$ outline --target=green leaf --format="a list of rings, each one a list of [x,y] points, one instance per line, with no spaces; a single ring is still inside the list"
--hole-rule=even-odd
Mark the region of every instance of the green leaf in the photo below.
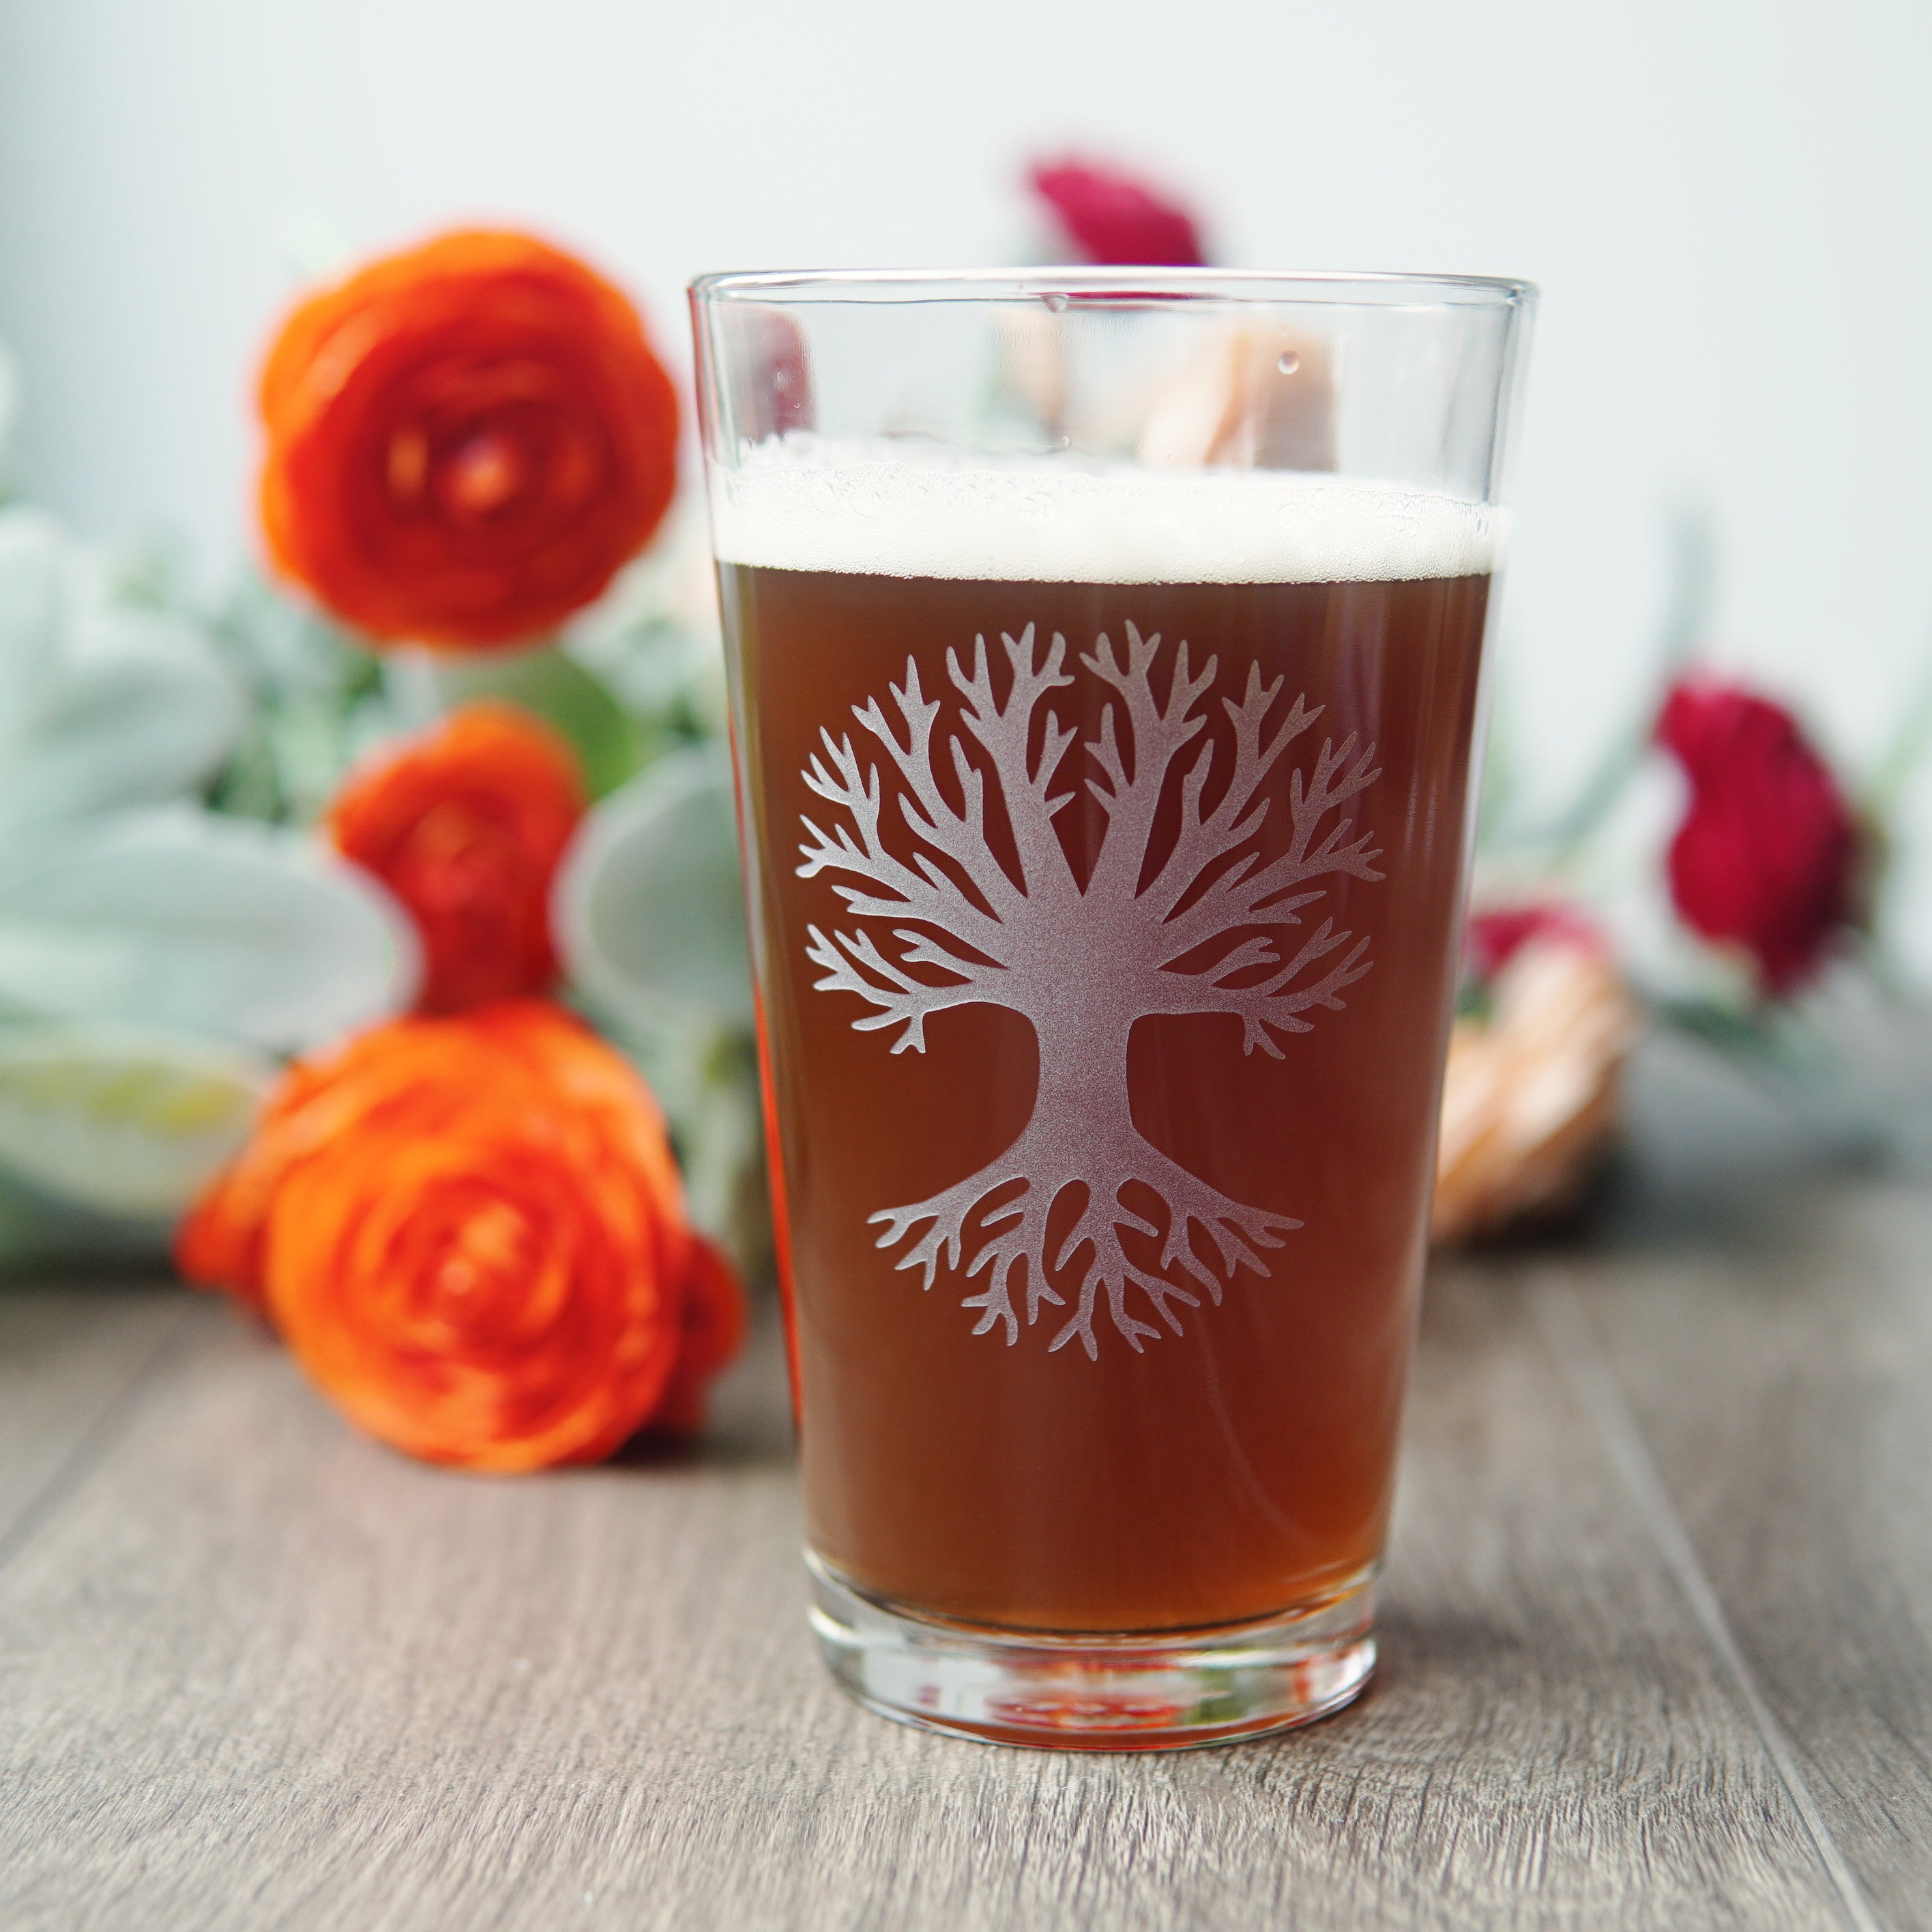
[[[114,599],[96,565],[40,513],[20,508],[0,514],[0,829],[57,824],[131,805],[176,799],[192,792],[219,764],[242,726],[242,695],[205,635],[188,621],[149,605]]]
[[[762,1264],[770,1244],[759,1176],[760,1137],[751,986],[729,757],[717,744],[672,752],[592,812],[560,874],[553,901],[551,925],[574,988],[638,1063],[669,1115],[694,1219],[748,1264]]]
[[[76,1021],[124,1021],[172,1028],[275,1052],[298,1050],[392,1013],[408,1003],[420,974],[417,944],[406,917],[375,883],[295,834],[188,806],[113,814],[85,824],[0,841],[0,1014]]]
[[[226,813],[307,825],[317,819],[362,752],[400,729],[385,696],[380,662],[375,655],[319,612],[296,601],[257,574],[244,575],[224,603],[213,627],[213,637],[231,669],[249,688],[250,700],[247,728],[211,794],[211,803]]]
[[[487,698],[514,703],[550,723],[569,742],[578,755],[587,789],[593,800],[604,797],[626,782],[638,770],[639,746],[632,722],[604,684],[560,650],[545,647],[526,650],[464,652],[413,650],[391,652],[383,661],[386,682],[400,714],[424,724],[461,704]]]
[[[100,1214],[57,1199],[0,1170],[0,1290],[11,1280],[43,1286],[46,1274],[56,1271],[65,1280],[82,1270],[151,1270],[165,1265],[171,1234],[170,1217],[129,1217]]]
[[[5,502],[11,493],[10,445],[18,412],[20,385],[16,362],[4,344],[0,344],[0,502]]]
[[[749,1028],[752,1012],[740,866],[728,758],[721,746],[673,752],[596,808],[581,830],[556,886],[552,922],[567,973],[591,999],[621,1024],[652,1034],[663,1024],[667,1008],[736,1028]]]
[[[178,1215],[246,1138],[258,1103],[274,1075],[274,1063],[259,1053],[190,1035],[119,1024],[0,1024],[0,1166],[56,1200],[120,1217]]]

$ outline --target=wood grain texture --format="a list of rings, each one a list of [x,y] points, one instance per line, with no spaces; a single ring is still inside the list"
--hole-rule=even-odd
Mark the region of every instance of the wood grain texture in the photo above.
[[[76,1479],[134,1388],[156,1367],[186,1314],[186,1298],[178,1288],[94,1286],[61,1291],[14,1289],[0,1285],[0,1565],[64,1485]]]
[[[1801,1774],[1884,1924],[1932,1928],[1932,1191],[1900,1186],[1811,1184],[1752,1198],[1720,1244],[1679,1234],[1566,1272],[1571,1301],[1585,1311],[1754,1678],[1797,1753]]]
[[[469,1479],[412,1466],[348,1435],[266,1340],[208,1307],[105,1456],[0,1576],[0,1922],[8,1928],[874,1928],[1342,1927],[1834,1928],[1850,1922],[1812,1835],[1538,1318],[1534,1267],[1454,1270],[1430,1292],[1386,1604],[1382,1675],[1354,1711],[1275,1742],[1135,1760],[1024,1754],[921,1736],[862,1713],[831,1688],[807,1641],[780,1364],[770,1330],[730,1389],[708,1454],[525,1480]],[[1709,1361],[1688,1399],[1657,1383],[1635,1313],[1615,1353],[1667,1462],[1673,1400],[1705,1402],[1726,1365]]]

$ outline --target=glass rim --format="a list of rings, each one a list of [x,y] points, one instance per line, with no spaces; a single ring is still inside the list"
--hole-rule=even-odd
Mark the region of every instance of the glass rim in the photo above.
[[[1044,302],[1056,295],[1110,306],[1192,302],[1230,305],[1354,307],[1381,309],[1530,308],[1540,296],[1535,284],[1517,278],[1427,272],[1294,271],[1047,264],[1024,268],[743,271],[706,273],[688,284],[692,301],[708,305],[740,302],[877,305],[928,303]]]

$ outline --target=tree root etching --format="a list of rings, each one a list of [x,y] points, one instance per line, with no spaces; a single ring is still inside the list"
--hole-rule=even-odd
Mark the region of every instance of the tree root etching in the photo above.
[[[1128,1292],[1134,1289],[1173,1334],[1183,1333],[1175,1306],[1198,1308],[1202,1291],[1218,1306],[1225,1284],[1244,1265],[1265,1278],[1270,1271],[1259,1250],[1278,1246],[1299,1221],[1233,1200],[1170,1160],[1138,1136],[1113,1160],[1070,1168],[1029,1132],[998,1161],[932,1198],[872,1216],[884,1229],[876,1245],[890,1250],[923,1226],[897,1267],[921,1269],[929,1289],[940,1266],[957,1273],[969,1248],[964,1276],[985,1281],[962,1305],[980,1312],[976,1335],[1003,1325],[1009,1343],[1039,1319],[1042,1305],[1067,1306],[1048,1277],[1048,1222],[1054,1204],[1070,1187],[1082,1194],[1078,1218],[1051,1251],[1053,1274],[1078,1263],[1078,1304],[1053,1336],[1049,1353],[1077,1339],[1090,1359],[1098,1356],[1094,1323],[1103,1300],[1114,1328],[1136,1352],[1160,1332],[1130,1310]],[[1154,1192],[1168,1210],[1168,1226],[1161,1228],[1122,1201],[1120,1190],[1135,1183]],[[1156,1274],[1133,1262],[1121,1242],[1124,1229],[1161,1240]],[[1201,1256],[1194,1230],[1218,1260],[1221,1273]],[[1024,1313],[1016,1301],[1016,1276],[1024,1279]],[[1165,1278],[1168,1271],[1185,1275],[1191,1286]]]

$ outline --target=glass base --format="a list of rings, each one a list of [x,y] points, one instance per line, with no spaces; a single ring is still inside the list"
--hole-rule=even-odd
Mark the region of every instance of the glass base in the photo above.
[[[1373,1573],[1366,1571],[1314,1605],[1260,1622],[1149,1636],[1080,1636],[1004,1632],[917,1618],[866,1596],[808,1551],[814,1596],[809,1616],[832,1675],[857,1700],[878,1714],[919,1727],[980,1741],[1064,1750],[1154,1751],[1200,1746],[1260,1736],[1310,1722],[1349,1703],[1365,1684],[1375,1665]]]

